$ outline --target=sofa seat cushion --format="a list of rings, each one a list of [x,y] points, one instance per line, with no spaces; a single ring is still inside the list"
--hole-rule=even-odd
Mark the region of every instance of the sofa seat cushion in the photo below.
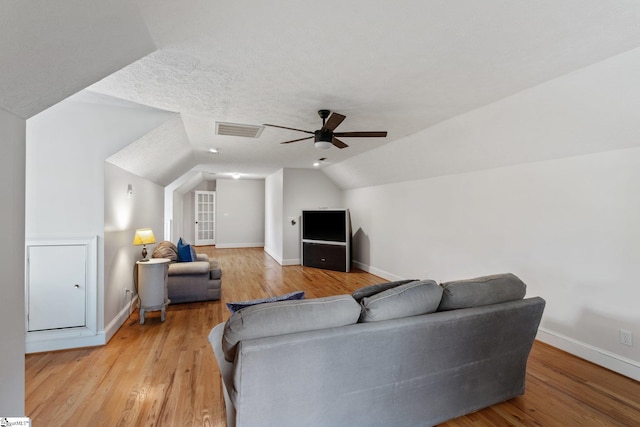
[[[360,314],[360,305],[349,295],[338,295],[329,297],[312,299],[274,302],[251,306],[235,312],[226,322],[222,341],[222,346],[226,361],[232,362],[235,357],[238,342],[245,340],[308,331],[344,326],[356,323]]]
[[[205,275],[209,273],[210,269],[210,263],[207,261],[192,261],[194,262],[181,263],[183,262],[174,263],[170,263],[168,272],[169,276],[176,275]]]
[[[523,299],[526,293],[526,285],[516,276],[510,273],[485,276],[470,279],[446,282],[441,284],[443,291],[442,299],[438,310],[441,311],[475,307],[494,304]]]
[[[363,298],[360,303],[362,307],[359,322],[372,322],[419,315],[435,312],[439,306],[442,295],[442,289],[434,280],[426,280],[422,281],[414,281],[396,286],[383,291],[371,296]]]
[[[418,280],[416,279],[406,279],[402,280],[371,285],[361,288],[353,292],[352,297],[359,303],[363,298],[372,296],[376,294],[401,285]]]

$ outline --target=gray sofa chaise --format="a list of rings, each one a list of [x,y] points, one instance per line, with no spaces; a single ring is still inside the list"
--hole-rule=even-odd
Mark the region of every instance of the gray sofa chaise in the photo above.
[[[166,241],[162,241],[155,249],[152,256],[155,258],[166,258],[171,259],[168,269],[168,280],[167,284],[168,296],[172,304],[215,300],[219,300],[221,296],[222,272],[219,264],[217,260],[210,259],[206,254],[196,254],[197,260],[189,262],[178,262],[178,252],[176,247],[173,243]]]
[[[244,308],[231,315],[228,321],[215,326],[209,336],[221,373],[228,426],[350,426],[430,426],[473,412],[524,393],[526,364],[546,302],[538,297],[524,299],[526,285],[511,273],[440,284],[430,281],[403,281],[364,288],[350,295],[295,301],[273,302]]]

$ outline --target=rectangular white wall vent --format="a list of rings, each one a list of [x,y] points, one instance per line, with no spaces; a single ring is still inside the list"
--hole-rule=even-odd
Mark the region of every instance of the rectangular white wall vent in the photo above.
[[[255,138],[259,137],[263,130],[264,130],[264,126],[251,125],[231,123],[216,122],[216,134],[219,135],[235,136]]]

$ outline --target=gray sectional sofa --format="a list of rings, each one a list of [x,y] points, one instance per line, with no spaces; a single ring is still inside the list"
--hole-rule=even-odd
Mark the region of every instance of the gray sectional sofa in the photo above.
[[[222,274],[220,266],[217,260],[210,259],[206,254],[196,254],[197,260],[189,262],[178,262],[178,252],[176,247],[172,242],[164,241],[157,246],[152,255],[155,258],[166,258],[172,261],[169,265],[167,286],[168,296],[172,304],[215,300],[219,300],[221,296]]]
[[[275,302],[247,307],[232,314],[228,321],[215,326],[209,336],[221,373],[227,416],[227,426],[425,426],[434,425],[509,399],[524,393],[526,364],[546,302],[538,297],[525,299],[526,285],[511,273],[440,284],[430,281],[404,281],[368,287],[349,295],[294,301]]]

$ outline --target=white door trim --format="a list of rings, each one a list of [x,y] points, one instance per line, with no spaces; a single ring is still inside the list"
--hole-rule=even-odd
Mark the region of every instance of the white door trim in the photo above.
[[[215,237],[216,219],[215,215],[216,205],[216,191],[195,191],[194,204],[194,244],[198,246],[215,244]]]

